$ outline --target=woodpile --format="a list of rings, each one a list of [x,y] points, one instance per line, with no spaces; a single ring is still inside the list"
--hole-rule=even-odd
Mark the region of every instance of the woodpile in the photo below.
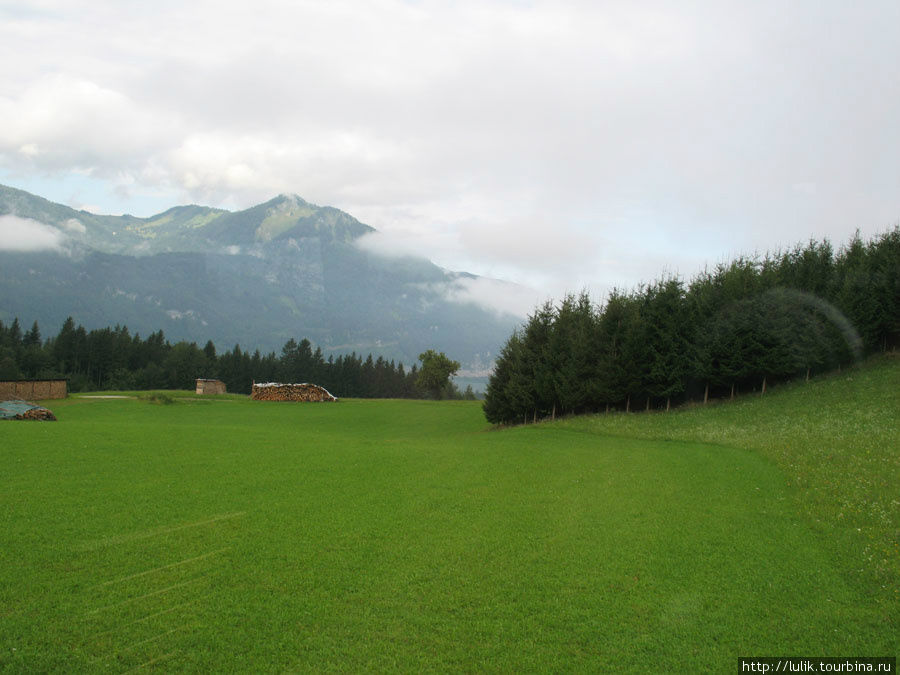
[[[24,420],[47,421],[56,421],[57,419],[53,413],[47,409],[22,400],[12,400],[10,401],[0,401],[0,419],[5,420]]]
[[[48,409],[40,407],[35,407],[26,411],[21,415],[21,419],[39,421],[57,421],[57,419],[53,413]]]
[[[266,383],[252,384],[251,399],[263,401],[289,401],[312,402],[331,402],[338,400],[332,395],[323,387],[307,383],[297,384]]]

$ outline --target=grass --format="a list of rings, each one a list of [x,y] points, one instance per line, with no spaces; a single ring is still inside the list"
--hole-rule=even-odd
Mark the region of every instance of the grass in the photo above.
[[[749,449],[775,463],[783,474],[793,500],[804,520],[840,560],[846,575],[853,583],[884,603],[900,633],[900,428],[900,355],[888,354],[859,367],[807,383],[798,381],[763,396],[746,396],[734,402],[721,402],[705,407],[700,405],[672,414],[655,413],[636,415],[617,414],[568,419],[561,424],[564,428],[633,438],[690,440]]]
[[[153,392],[138,396],[139,400],[149,403],[164,405],[170,405],[176,403],[176,398],[171,394],[163,392]]]
[[[774,392],[772,397],[662,415],[609,415],[503,430],[489,429],[476,402],[344,401],[334,404],[257,403],[236,396],[205,398],[169,392],[175,405],[151,405],[139,399],[71,399],[51,403],[59,423],[3,423],[0,451],[0,670],[41,672],[394,670],[407,671],[707,671],[734,670],[739,655],[895,655],[898,649],[897,601],[890,596],[896,554],[886,550],[886,564],[860,555],[852,527],[883,548],[898,520],[889,500],[890,480],[896,487],[896,360],[835,378]],[[833,493],[816,488],[831,474],[840,479]],[[819,440],[826,437],[834,466],[825,464]],[[857,504],[839,519],[833,506]],[[887,511],[888,525],[870,503],[872,499]]]

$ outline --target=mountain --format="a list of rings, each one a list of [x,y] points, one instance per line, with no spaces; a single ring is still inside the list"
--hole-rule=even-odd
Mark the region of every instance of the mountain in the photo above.
[[[279,351],[288,338],[308,338],[328,353],[373,353],[411,365],[426,348],[442,350],[472,371],[485,370],[520,318],[454,299],[461,282],[477,282],[477,276],[446,271],[424,258],[384,258],[358,246],[361,237],[376,231],[341,210],[313,205],[294,195],[283,195],[239,212],[197,206],[177,206],[150,218],[98,215],[60,205],[15,188],[0,186],[0,261],[0,320],[7,322],[18,316],[23,326],[37,320],[45,336],[55,334],[68,315],[88,329],[119,324],[143,336],[162,328],[169,340],[213,341],[220,350],[239,344],[243,350]],[[44,246],[22,245],[32,237]],[[17,232],[13,245],[10,227]]]

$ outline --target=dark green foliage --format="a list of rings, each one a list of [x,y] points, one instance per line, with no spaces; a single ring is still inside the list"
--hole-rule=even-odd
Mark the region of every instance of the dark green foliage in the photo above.
[[[527,395],[526,385],[530,381],[525,372],[523,339],[517,330],[502,348],[489,381],[483,407],[485,416],[490,423],[498,423],[515,421],[523,416],[533,403],[533,399]]]
[[[550,352],[554,318],[554,310],[551,303],[546,303],[540,308],[527,321],[522,338],[521,350],[517,355],[513,381],[513,399],[518,402],[518,406],[525,416],[550,413],[555,393],[554,376]]]
[[[565,298],[558,309],[550,336],[547,357],[547,372],[553,384],[551,416],[558,412],[575,412],[583,410],[588,404],[592,395],[592,383],[596,381],[595,373],[596,365],[592,357],[592,339],[595,317],[593,308],[587,294],[583,293],[577,299],[570,295]]]
[[[407,372],[403,364],[370,355],[364,359],[354,353],[325,359],[321,350],[305,338],[298,343],[293,337],[285,343],[279,358],[275,353],[245,352],[238,344],[218,356],[211,340],[201,350],[195,342],[169,343],[161,330],[151,333],[145,340],[136,334],[132,336],[125,325],[88,331],[68,317],[58,335],[41,343],[40,330],[36,321],[26,335],[22,336],[17,318],[7,327],[0,321],[0,380],[67,377],[70,391],[193,389],[197,378],[217,378],[225,382],[229,392],[249,394],[253,381],[311,382],[321,385],[338,397],[381,398],[419,398],[434,391],[420,389],[419,371],[415,365]],[[440,354],[453,367],[438,392],[442,398],[463,398],[448,378],[460,365]]]
[[[140,400],[148,403],[160,405],[170,405],[176,403],[176,398],[165,392],[150,392],[152,393],[142,394],[139,398]]]
[[[834,293],[835,304],[847,315],[859,332],[867,350],[885,350],[900,345],[900,228],[895,228],[874,241],[864,244],[857,234],[851,243],[838,257]]]
[[[668,401],[684,391],[693,360],[694,327],[687,313],[687,305],[682,282],[674,277],[649,285],[642,296],[641,313],[645,339],[646,359],[644,383],[648,396]]]
[[[866,244],[857,236],[835,255],[829,241],[813,242],[762,259],[743,257],[700,274],[686,287],[677,277],[667,277],[629,293],[613,290],[603,308],[595,309],[586,295],[566,297],[557,307],[547,303],[536,311],[521,330],[515,332],[501,352],[487,390],[483,411],[491,423],[510,423],[570,413],[604,410],[670,407],[671,403],[766,389],[766,385],[833,369],[872,353],[900,346],[900,226]]]
[[[7,355],[0,357],[0,380],[17,380],[21,378],[19,371],[13,358]]]
[[[452,398],[450,394],[452,385],[450,379],[460,368],[459,362],[450,359],[442,352],[438,353],[433,350],[428,350],[418,356],[422,364],[417,377],[417,385],[433,399]],[[366,364],[371,364],[371,354]]]
[[[625,399],[628,393],[636,388],[635,380],[638,372],[638,360],[636,356],[640,340],[638,333],[639,323],[637,304],[632,297],[613,289],[597,320],[596,343],[598,348],[595,352],[598,366],[598,380],[596,387],[598,401],[613,402]]]

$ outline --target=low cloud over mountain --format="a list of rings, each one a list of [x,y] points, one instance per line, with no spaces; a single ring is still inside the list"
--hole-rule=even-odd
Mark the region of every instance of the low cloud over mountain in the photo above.
[[[72,209],[16,189],[0,186],[0,320],[36,321],[51,332],[70,315],[87,328],[123,324],[144,335],[161,328],[170,339],[212,340],[221,348],[279,350],[287,339],[307,337],[328,353],[350,352],[379,354],[411,365],[423,350],[434,347],[477,369],[490,362],[520,317],[534,305],[523,301],[529,293],[514,285],[443,269],[429,261],[427,251],[396,256],[358,243],[374,236],[375,230],[337,209],[310,204],[296,195],[283,195],[239,212],[196,206],[178,206],[148,218],[98,215]]]

